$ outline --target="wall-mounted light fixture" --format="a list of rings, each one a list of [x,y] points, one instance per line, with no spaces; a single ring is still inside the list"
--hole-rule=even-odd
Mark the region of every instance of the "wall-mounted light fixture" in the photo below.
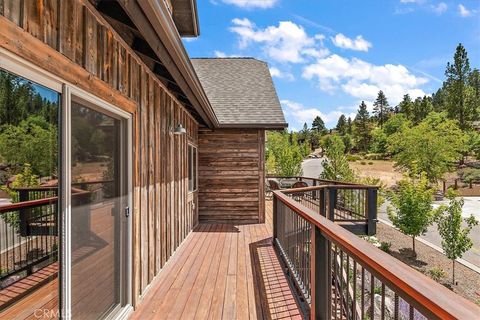
[[[183,124],[179,124],[178,126],[173,129],[173,133],[176,135],[182,135],[186,134],[186,129],[181,125]]]

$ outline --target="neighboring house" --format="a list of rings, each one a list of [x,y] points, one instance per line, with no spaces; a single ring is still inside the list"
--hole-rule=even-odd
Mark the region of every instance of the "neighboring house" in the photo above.
[[[393,318],[420,318],[419,312],[429,317],[473,319],[479,308],[350,233],[375,234],[377,187],[290,176],[279,184],[303,188],[273,191],[273,202],[264,202],[265,173],[264,168],[265,130],[287,127],[266,63],[250,58],[214,59],[190,59],[180,38],[200,35],[195,0],[0,0],[0,144],[1,174],[12,183],[0,207],[0,319],[126,319],[189,319],[284,318],[295,317],[357,319],[380,317],[394,309]]]

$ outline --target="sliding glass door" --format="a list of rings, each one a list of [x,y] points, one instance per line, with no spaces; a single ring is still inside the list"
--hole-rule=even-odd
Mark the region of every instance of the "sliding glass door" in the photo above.
[[[112,113],[76,99],[71,102],[71,259],[71,278],[72,288],[71,293],[72,319],[97,319],[109,314],[122,306],[122,267],[125,256],[121,245],[127,242],[122,239],[127,234],[126,213],[128,202],[126,160],[126,121]]]
[[[129,209],[131,199],[131,115],[93,96],[7,54],[0,50],[0,319],[70,318],[77,319],[98,319],[114,317],[127,310],[131,299],[131,231]]]

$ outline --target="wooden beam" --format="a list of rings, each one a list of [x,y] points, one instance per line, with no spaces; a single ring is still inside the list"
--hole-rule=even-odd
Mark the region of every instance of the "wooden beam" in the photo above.
[[[0,16],[0,47],[9,51],[43,69],[46,70],[72,84],[73,84],[126,111],[132,113],[136,110],[136,103],[122,94],[117,90],[113,90],[110,85],[90,73],[82,67],[74,63],[65,56],[44,43],[19,27],[4,17]]]

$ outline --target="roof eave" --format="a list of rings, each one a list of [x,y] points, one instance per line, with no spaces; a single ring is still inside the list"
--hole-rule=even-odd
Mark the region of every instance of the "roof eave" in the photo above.
[[[196,0],[172,0],[173,10],[173,19],[176,25],[179,32],[180,36],[185,37],[197,37],[200,35],[198,15]],[[184,19],[185,15],[189,17],[188,19]]]
[[[259,123],[239,123],[227,124],[223,123],[225,124],[220,124],[215,128],[224,129],[238,129],[242,128],[245,129],[256,129],[277,130],[282,130],[288,127],[288,123],[270,123],[272,124],[265,123],[267,124]]]
[[[153,0],[137,1],[121,0],[120,3],[132,20],[138,26],[143,25],[147,30],[140,30],[157,54],[166,61],[166,66],[179,86],[184,92],[189,99],[193,106],[209,127],[216,127],[218,124],[218,120],[194,70],[183,44],[179,33],[164,1]],[[159,42],[163,45],[168,53],[168,55],[162,54]]]

